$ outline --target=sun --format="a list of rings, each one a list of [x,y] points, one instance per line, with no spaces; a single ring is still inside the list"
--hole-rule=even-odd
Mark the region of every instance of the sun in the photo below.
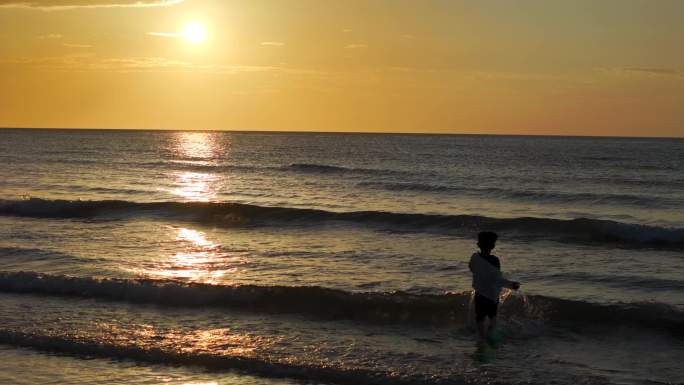
[[[204,25],[198,22],[188,22],[184,27],[182,33],[183,38],[190,43],[195,44],[199,44],[204,42],[207,38],[207,31]]]

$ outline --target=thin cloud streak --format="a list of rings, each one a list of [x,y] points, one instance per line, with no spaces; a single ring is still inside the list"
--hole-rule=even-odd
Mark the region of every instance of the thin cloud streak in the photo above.
[[[644,77],[656,77],[680,79],[684,79],[684,70],[679,70],[672,68],[643,67],[621,67],[619,68],[611,68],[602,70],[605,72],[623,76]]]
[[[29,9],[45,11],[57,11],[79,9],[110,8],[143,8],[173,6],[184,2],[184,0],[92,0],[88,1],[66,0],[32,0],[28,1],[6,0],[0,0],[0,9],[6,9],[10,8],[21,9]]]
[[[364,49],[368,48],[368,45],[366,44],[349,44],[344,47],[346,49]]]
[[[85,44],[67,43],[62,43],[62,47],[63,46],[71,48],[91,48],[94,46]]]
[[[262,47],[263,46],[268,46],[281,47],[285,45],[285,43],[281,42],[271,41],[261,42]]]
[[[311,71],[294,69],[277,66],[226,65],[222,64],[202,64],[160,57],[109,58],[105,59],[97,59],[96,55],[84,53],[51,57],[2,60],[0,64],[31,66],[38,69],[49,71],[80,72],[91,71],[131,73],[136,72],[172,72],[197,73],[230,74],[267,72],[290,73],[315,73]]]
[[[663,76],[674,75],[678,76],[682,74],[678,70],[664,68],[623,68],[622,70],[626,72],[633,72],[649,74],[658,75],[665,75]]]
[[[183,35],[179,33],[171,32],[148,32],[147,34],[150,36],[160,37],[169,38],[179,38],[183,37]]]
[[[60,34],[48,34],[46,35],[41,35],[36,38],[43,40],[50,39],[62,39],[64,36]]]

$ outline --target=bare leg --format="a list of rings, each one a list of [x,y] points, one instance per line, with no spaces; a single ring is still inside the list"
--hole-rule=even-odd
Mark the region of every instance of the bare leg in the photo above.
[[[487,335],[491,335],[491,333],[495,330],[496,324],[496,317],[492,317],[494,318],[490,318],[489,327],[488,326],[488,331]]]
[[[486,324],[485,326],[486,319],[484,319],[482,320],[477,322],[479,335],[480,339],[480,342],[485,342],[487,338]]]

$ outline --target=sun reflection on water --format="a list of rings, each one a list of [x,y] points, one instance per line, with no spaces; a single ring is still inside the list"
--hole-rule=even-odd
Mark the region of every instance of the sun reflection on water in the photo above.
[[[216,328],[218,329],[198,330],[185,338],[193,341],[192,347],[195,349],[209,350],[215,353],[233,356],[250,357],[254,356],[257,349],[264,346],[270,342],[259,336],[233,332],[230,328]]]
[[[176,132],[173,137],[171,150],[175,158],[171,163],[190,166],[206,166],[208,171],[211,171],[211,167],[217,165],[218,159],[225,156],[229,147],[218,133],[206,132]],[[174,195],[181,197],[188,201],[201,201],[205,202],[216,200],[219,192],[224,184],[224,179],[221,174],[209,172],[187,171],[174,171],[170,175],[172,186],[168,191]]]
[[[218,382],[213,381],[211,382],[195,382],[185,383],[182,385],[218,385]]]
[[[222,178],[216,174],[191,172],[179,172],[175,174],[174,181],[175,187],[170,192],[187,200],[191,201],[206,202],[215,200],[222,185]]]
[[[176,132],[174,137],[175,151],[178,156],[186,158],[207,160],[215,158],[220,155],[221,145],[220,147],[218,133],[202,132]]]
[[[185,228],[179,228],[178,231],[177,240],[182,240],[191,242],[198,246],[212,248],[218,248],[219,245],[211,241],[207,240],[206,235],[202,232],[196,230]]]
[[[173,228],[176,233],[175,239],[183,250],[176,252],[155,264],[149,269],[144,270],[143,275],[193,282],[216,284],[230,279],[226,275],[235,276],[241,272],[239,266],[245,263],[244,258],[230,255],[222,250],[221,245],[208,239],[204,232],[184,227]]]

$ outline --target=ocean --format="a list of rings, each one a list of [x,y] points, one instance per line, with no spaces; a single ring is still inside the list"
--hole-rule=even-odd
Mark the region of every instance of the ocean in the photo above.
[[[0,383],[7,384],[437,384],[684,384],[684,155],[683,139],[436,135],[2,129],[0,139]],[[496,347],[483,349],[477,345],[468,262],[476,247],[476,234],[486,229],[500,234],[495,253],[506,276],[522,283],[521,290],[502,294],[499,321],[502,339]]]

